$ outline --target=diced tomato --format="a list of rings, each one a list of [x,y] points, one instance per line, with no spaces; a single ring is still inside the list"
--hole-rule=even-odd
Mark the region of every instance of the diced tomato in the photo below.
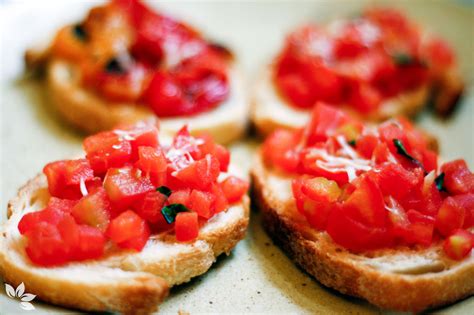
[[[204,190],[208,189],[210,186],[217,178],[219,176],[220,170],[219,160],[213,156],[207,155],[206,157],[200,160],[196,161],[188,166],[178,171],[175,176],[179,180],[193,188]]]
[[[188,189],[184,189],[182,190],[177,190],[173,191],[171,195],[169,196],[168,201],[169,204],[181,204],[185,206],[188,206],[189,204],[190,190]]]
[[[451,197],[447,197],[443,202],[438,212],[436,219],[436,229],[444,236],[449,236],[453,231],[463,227],[464,223],[466,209],[456,202],[456,199]]]
[[[227,172],[230,161],[230,152],[223,146],[219,144],[215,145],[214,155],[218,160],[219,161],[220,171],[223,172]]]
[[[465,230],[460,230],[456,231],[443,242],[443,248],[447,256],[455,260],[460,260],[467,256],[471,251],[473,247],[473,234]]]
[[[133,206],[136,211],[142,218],[151,223],[157,223],[162,218],[161,210],[165,204],[167,197],[161,193],[157,191],[150,191],[145,194],[143,198],[138,200]]]
[[[385,227],[387,214],[385,210],[385,206],[382,194],[374,180],[368,176],[358,177],[355,190],[343,204],[343,210],[347,215],[349,217],[369,227]]]
[[[228,176],[221,184],[222,189],[226,198],[229,203],[233,203],[238,201],[241,200],[242,196],[246,193],[249,187],[249,183],[237,177],[233,176]]]
[[[97,228],[101,231],[105,231],[110,221],[111,213],[111,205],[105,189],[101,188],[94,192],[83,197],[79,201],[72,210],[71,214],[76,220],[79,224],[83,224]]]
[[[441,169],[445,174],[444,180],[444,184],[448,191],[453,194],[457,194],[474,193],[474,175],[469,169],[465,161],[463,160],[453,160],[455,161],[448,162],[442,165]]]
[[[197,190],[192,190],[192,191],[189,197],[189,208],[200,216],[206,219],[210,218],[213,214],[213,210],[212,205],[215,199],[215,197],[210,193]]]
[[[150,234],[149,228],[145,220],[144,220],[134,212],[130,210],[127,210],[111,221],[106,233],[107,236],[120,247],[140,251],[146,243]]]
[[[438,155],[433,151],[427,149],[422,151],[422,157],[423,155],[422,162],[424,168],[428,173],[434,170],[437,170],[438,164]]]
[[[455,60],[455,56],[453,51],[447,43],[441,39],[436,38],[429,41],[426,48],[428,56],[431,62],[433,67],[447,67],[453,64]]]
[[[349,179],[348,176],[347,171],[343,169],[336,169],[332,170],[318,164],[325,161],[324,156],[318,153],[318,151],[311,150],[311,148],[303,150],[301,153],[302,159],[301,167],[304,173],[318,177],[324,177],[330,180],[335,181],[341,186],[347,183]],[[325,150],[325,148],[322,149]]]
[[[141,198],[146,193],[155,189],[149,178],[143,176],[140,170],[130,167],[125,167],[121,168],[110,168],[107,173],[104,179],[104,187],[108,195],[114,206],[118,207],[119,203],[121,210],[129,206],[134,202]]]
[[[138,160],[135,165],[137,167],[142,170],[145,174],[149,176],[154,185],[158,187],[164,185],[166,180],[167,161],[161,148],[156,148],[145,146],[140,146],[138,149]]]
[[[355,107],[359,112],[364,113],[369,113],[374,111],[378,108],[382,101],[382,97],[380,93],[377,89],[368,84],[359,83],[354,86],[351,91],[351,97],[349,101],[351,105]]]
[[[28,234],[28,242],[25,249],[28,256],[33,263],[43,266],[51,266],[65,264],[69,258],[68,248],[65,247],[61,236],[56,226],[47,222],[41,222],[36,225],[33,228]]]
[[[26,213],[21,219],[18,224],[18,228],[21,234],[25,235],[34,230],[35,226],[41,223],[46,223],[50,224],[54,226],[58,224],[64,217],[69,215],[68,213],[55,209],[46,208],[42,210]]]
[[[395,155],[397,155],[397,149],[394,144],[392,140],[396,139],[400,141],[408,152],[410,153],[411,148],[408,142],[405,131],[403,129],[401,124],[395,121],[387,121],[379,126],[378,129],[380,136],[381,140],[383,140],[388,146],[391,152]]]
[[[131,159],[132,148],[130,142],[114,132],[115,131],[106,131],[88,137],[84,140],[83,145],[87,157],[95,173],[100,175],[105,173],[110,168],[121,167]]]
[[[336,182],[328,180],[322,177],[315,178],[303,179],[294,181],[293,186],[293,190],[299,190],[297,200],[297,206],[299,207],[299,211],[305,215],[310,225],[320,230],[325,230],[329,214],[338,198],[341,192]],[[302,184],[297,184],[299,180]]]
[[[77,199],[82,196],[80,187],[81,181],[86,182],[94,179],[94,174],[87,160],[83,159],[76,160],[66,160],[49,163],[44,167],[43,172],[46,176],[48,181],[48,189],[51,195],[55,197],[67,199]]]
[[[213,184],[211,188],[211,192],[214,196],[215,197],[213,207],[213,212],[216,213],[227,210],[229,206],[229,205],[228,201],[220,185],[214,184]]]
[[[72,200],[56,198],[57,197],[51,197],[48,202],[47,208],[53,210],[58,210],[58,211],[70,213],[75,205],[76,205],[78,201],[76,200]]]
[[[379,227],[367,226],[360,222],[353,219],[343,210],[339,207],[335,207],[329,216],[326,230],[333,240],[338,244],[350,250],[357,251],[363,251],[390,246],[393,241],[392,236],[385,227]]]
[[[73,249],[74,251],[72,256],[74,260],[78,260],[95,259],[102,257],[105,251],[105,247],[106,239],[104,235],[99,229],[86,225],[78,225],[79,236],[79,240],[77,246]],[[70,233],[68,230],[66,233]]]
[[[350,122],[350,118],[344,112],[326,104],[319,101],[315,106],[314,110],[312,111],[310,121],[307,126],[305,132],[307,136],[307,145],[313,144],[317,142],[326,140],[328,135],[330,135],[334,133],[336,129],[337,129],[344,124]]]
[[[278,86],[283,92],[286,97],[294,104],[299,107],[303,108],[307,108],[313,105],[315,100],[310,83],[305,80],[300,74],[288,74],[283,76],[278,77],[277,82]]]
[[[177,214],[175,222],[175,229],[176,239],[180,242],[186,242],[194,240],[198,237],[199,229],[198,214],[194,212],[181,212]]]
[[[405,235],[405,242],[408,244],[420,244],[425,246],[429,246],[431,244],[432,240],[435,221],[432,217],[423,214],[415,210],[410,210],[407,212],[407,216],[410,222],[410,225]]]
[[[453,196],[452,197],[455,201],[455,203],[459,205],[461,208],[465,209],[465,216],[463,228],[469,228],[474,226],[474,194],[470,193],[470,194],[459,195]]]
[[[373,153],[379,142],[378,138],[374,135],[364,135],[357,139],[356,144],[356,148],[357,150],[364,158],[369,159],[371,158]]]
[[[377,182],[384,195],[390,195],[399,200],[403,199],[404,197],[409,191],[414,190],[420,187],[423,181],[423,171],[419,168],[408,170],[399,164],[389,163],[382,165],[377,175]]]
[[[138,157],[138,151],[139,147],[143,146],[155,148],[159,148],[158,129],[153,123],[149,122],[141,122],[131,125],[118,126],[113,132],[118,135],[122,138],[130,142],[132,150],[132,160],[135,161]]]
[[[389,160],[391,153],[388,146],[385,142],[381,142],[383,143],[379,143],[375,148],[373,152],[373,157],[376,163],[377,164],[381,164],[385,162],[389,161]]]
[[[282,130],[277,130],[268,137],[264,143],[262,147],[262,153],[265,158],[265,160],[271,162],[275,166],[285,171],[289,172],[293,172],[297,169],[299,162],[299,158],[296,152],[293,150],[298,140],[293,132]]]
[[[420,205],[417,209],[422,212],[433,216],[437,213],[441,205],[442,201],[442,197],[439,191],[436,186],[435,179],[435,174],[436,173],[432,172],[426,176],[425,176],[423,185],[422,187]]]

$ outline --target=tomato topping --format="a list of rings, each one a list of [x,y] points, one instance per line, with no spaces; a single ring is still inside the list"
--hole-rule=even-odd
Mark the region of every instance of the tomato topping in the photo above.
[[[186,242],[194,240],[198,237],[199,231],[198,214],[193,212],[182,212],[177,214],[176,218],[175,227],[176,239],[181,242]]]
[[[70,160],[53,162],[48,164],[44,167],[43,172],[46,176],[48,181],[48,188],[51,195],[55,197],[67,199],[77,199],[82,196],[80,187],[82,181],[85,188],[85,183],[93,180],[94,176],[93,171],[90,166],[88,161],[84,159],[80,159],[76,160]]]
[[[436,80],[441,72],[454,63],[455,57],[450,47],[441,40],[422,40],[422,35],[418,26],[397,11],[376,8],[367,10],[358,17],[332,23],[325,27],[313,25],[304,25],[289,34],[282,50],[274,62],[273,78],[275,87],[282,96],[292,106],[305,109],[313,107],[319,101],[348,106],[358,114],[369,117],[380,108],[381,104],[393,97],[411,91]]]
[[[437,214],[436,221],[436,228],[441,234],[445,236],[449,236],[453,231],[463,227],[465,216],[465,210],[455,199],[451,197],[447,197],[443,202]]]
[[[111,201],[115,204],[120,203],[121,207],[124,208],[130,205],[145,195],[148,191],[152,191],[155,188],[149,179],[149,178],[143,176],[142,172],[138,169],[130,167],[125,167],[123,168],[111,168],[108,170],[104,180],[104,187]]]
[[[132,148],[129,140],[113,131],[106,131],[88,137],[84,140],[83,145],[87,158],[90,163],[92,168],[96,174],[104,174],[109,168],[122,166],[130,160],[132,152]]]
[[[248,182],[245,181],[237,177],[233,176],[230,176],[224,180],[221,184],[222,189],[224,194],[226,198],[229,203],[233,203],[238,201],[241,200],[242,196],[248,191],[249,186]]]
[[[444,241],[443,246],[446,255],[452,259],[456,260],[460,260],[467,256],[471,251],[474,245],[474,239],[472,233],[464,230],[457,230],[450,236]]]
[[[212,205],[214,201],[215,197],[210,193],[205,192],[197,190],[193,190],[189,196],[189,207],[192,211],[196,212],[199,216],[208,219],[213,215],[213,210]]]
[[[442,165],[441,169],[445,174],[444,183],[446,187],[449,192],[455,194],[474,193],[474,174],[469,170],[465,161],[463,160],[457,160],[449,162]]]
[[[18,224],[18,230],[27,240],[25,250],[32,263],[42,266],[62,265],[72,261],[102,258],[112,242],[119,248],[141,251],[152,233],[175,233],[177,241],[187,242],[196,239],[199,233],[199,224],[204,223],[217,213],[228,210],[230,203],[235,203],[242,199],[248,188],[248,183],[234,176],[227,176],[223,182],[217,182],[221,172],[227,171],[230,160],[230,153],[226,148],[216,143],[208,136],[192,137],[185,125],[177,134],[170,146],[160,146],[157,129],[152,124],[140,123],[129,126],[120,126],[114,130],[88,137],[84,141],[87,159],[58,161],[46,165],[44,169],[51,197],[44,209],[24,214]]]
[[[105,231],[110,221],[110,217],[111,207],[110,202],[105,190],[102,187],[94,192],[80,199],[77,203],[72,209],[71,213],[78,223],[85,224],[90,226],[95,227],[102,231]]]
[[[295,131],[284,131],[278,130],[268,137],[262,148],[262,156],[268,168],[274,167],[294,175],[291,188],[296,208],[305,218],[309,226],[321,231],[326,231],[336,243],[354,251],[363,251],[392,246],[430,246],[444,240],[460,229],[471,229],[474,225],[474,194],[470,188],[472,174],[463,159],[445,163],[439,171],[437,164],[438,155],[428,148],[429,143],[423,133],[405,119],[393,119],[377,126],[367,126],[354,119],[346,119],[345,113],[320,103],[314,108],[311,120],[306,127]],[[328,116],[333,118],[326,122]]]
[[[145,245],[150,233],[148,226],[145,220],[144,220],[134,212],[130,210],[127,210],[111,221],[106,233],[109,238],[120,247],[128,249],[133,249],[140,251]]]

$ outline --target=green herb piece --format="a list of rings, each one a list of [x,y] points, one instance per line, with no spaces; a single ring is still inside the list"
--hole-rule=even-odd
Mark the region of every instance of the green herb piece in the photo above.
[[[353,139],[349,141],[348,140],[348,144],[352,146],[353,147],[357,146],[356,145],[356,141],[357,140]]]
[[[426,173],[427,173],[422,164],[422,163],[415,158],[413,157],[409,154],[408,153],[402,143],[399,139],[393,139],[393,142],[395,146],[397,149],[397,153],[405,157],[413,163],[419,167],[422,168],[426,175]]]
[[[170,196],[172,192],[171,189],[165,186],[161,186],[156,189],[156,191],[157,191],[164,195],[168,197]]]
[[[436,177],[434,181],[437,189],[439,190],[437,191],[446,191],[446,188],[442,185],[444,185],[444,179],[445,175],[444,172],[443,172]]]
[[[76,24],[73,28],[72,30],[75,37],[78,39],[82,41],[84,41],[87,39],[87,35],[82,24]]]
[[[408,66],[416,63],[416,60],[410,55],[403,53],[399,53],[392,55],[393,62],[398,66]]]
[[[171,204],[167,206],[166,206],[161,209],[161,212],[164,218],[168,224],[170,224],[174,222],[176,217],[178,213],[182,212],[186,212],[189,211],[185,205],[181,204]]]

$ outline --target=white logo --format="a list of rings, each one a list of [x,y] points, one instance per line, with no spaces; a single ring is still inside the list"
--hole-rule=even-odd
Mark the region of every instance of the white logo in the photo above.
[[[20,303],[20,307],[24,310],[34,310],[35,308],[32,303],[30,303],[36,296],[37,295],[27,293],[23,293],[25,292],[25,286],[23,282],[16,288],[16,290],[10,285],[5,283],[6,292],[9,298],[15,299],[19,298],[21,302]]]

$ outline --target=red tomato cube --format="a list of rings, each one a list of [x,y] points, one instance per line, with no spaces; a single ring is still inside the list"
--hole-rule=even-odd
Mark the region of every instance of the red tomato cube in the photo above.
[[[350,218],[370,227],[382,227],[386,225],[387,214],[385,209],[385,205],[382,193],[373,178],[366,176],[358,178],[355,191],[350,195],[343,205],[343,210]]]
[[[162,217],[161,210],[165,204],[167,197],[161,193],[157,191],[150,191],[144,195],[143,199],[141,199],[134,204],[134,208],[139,216],[151,223],[155,223],[159,222],[161,217]]]
[[[410,224],[404,236],[405,242],[410,245],[413,244],[419,244],[425,246],[429,246],[432,241],[435,221],[432,217],[423,214],[415,210],[409,210],[407,213],[407,217],[410,222]]]
[[[43,222],[56,226],[64,217],[69,215],[69,214],[56,209],[51,209],[47,208],[42,210],[33,212],[27,213],[23,216],[19,222],[18,227],[20,233],[24,235],[27,234],[35,228],[35,226]]]
[[[306,128],[307,128],[307,133],[309,136],[307,140],[307,144],[311,145],[317,142],[326,140],[328,134],[332,133],[342,125],[351,121],[349,117],[343,111],[339,110],[334,107],[321,102],[318,102],[315,106],[313,112],[312,110],[310,121]]]
[[[233,176],[228,176],[220,185],[226,198],[229,203],[233,203],[241,200],[242,196],[247,193],[249,187],[249,183],[237,177]]]
[[[215,197],[213,205],[213,213],[219,213],[219,212],[227,210],[229,206],[229,204],[225,195],[221,187],[217,184],[213,184],[211,190],[211,192],[214,196]]]
[[[186,242],[194,240],[198,237],[199,231],[198,214],[194,212],[181,212],[177,214],[175,222],[175,229],[176,239],[180,242]]]
[[[210,193],[197,190],[193,190],[189,197],[189,208],[200,216],[206,219],[210,218],[213,214],[213,210],[212,205],[214,201],[215,197]]]
[[[61,236],[56,226],[47,222],[40,222],[29,232],[27,245],[25,249],[28,256],[33,263],[43,266],[51,266],[65,264],[69,259],[69,255],[68,248],[65,246]]]
[[[103,256],[105,249],[106,239],[103,233],[99,229],[86,225],[78,225],[79,233],[79,241],[77,245],[73,254],[73,258],[76,260],[97,259]]]
[[[187,207],[189,204],[190,191],[189,189],[185,189],[183,190],[177,190],[172,192],[168,199],[168,203],[171,204],[181,204]]]
[[[456,231],[443,242],[443,248],[447,256],[452,259],[456,260],[460,260],[469,255],[473,247],[473,234],[465,230],[460,230]]]
[[[138,158],[138,152],[140,147],[143,146],[155,148],[159,148],[159,141],[158,130],[154,124],[141,121],[137,123],[130,125],[120,126],[113,130],[114,133],[118,135],[122,138],[130,142],[132,151],[132,162]]]
[[[108,225],[110,221],[111,213],[111,205],[108,197],[106,192],[104,188],[100,188],[94,192],[89,194],[81,199],[79,201],[72,210],[71,214],[76,220],[80,224],[84,224],[93,227],[97,228],[102,232],[106,230]]]
[[[141,217],[131,210],[127,210],[111,221],[107,230],[106,235],[120,247],[141,250],[148,239],[150,232],[147,223]]]
[[[66,160],[49,163],[44,167],[43,172],[46,175],[48,183],[48,189],[51,195],[55,197],[67,199],[77,199],[82,196],[80,186],[82,181],[85,183],[94,179],[94,174],[87,160],[83,159],[76,160]]]
[[[371,158],[373,153],[379,142],[378,138],[374,135],[364,135],[357,139],[356,144],[356,148],[359,154],[363,156],[364,158],[369,159]]]
[[[384,195],[390,195],[399,200],[403,199],[406,194],[410,191],[415,190],[420,188],[423,181],[423,171],[419,168],[408,170],[399,164],[388,163],[382,165],[376,179]]]
[[[298,139],[295,136],[293,132],[285,130],[277,130],[268,137],[265,141],[262,147],[262,153],[264,157],[265,161],[268,161],[275,166],[285,171],[290,172],[296,171],[299,161],[299,157],[291,151],[295,146]]]
[[[88,137],[84,140],[83,145],[87,158],[89,161],[92,168],[96,174],[103,174],[110,168],[114,168],[121,167],[131,159],[132,147],[130,142],[127,137],[118,135],[113,131],[106,131]]]
[[[104,180],[104,187],[108,195],[114,206],[118,206],[122,209],[127,207],[144,196],[144,194],[155,189],[149,178],[143,176],[141,170],[130,167],[124,167],[119,169],[113,168],[108,170]]]
[[[447,197],[443,202],[438,212],[436,219],[436,228],[443,236],[447,236],[451,235],[454,231],[463,227],[466,209],[456,202],[456,199],[451,197]]]
[[[441,170],[445,173],[444,184],[448,191],[453,194],[457,194],[474,193],[474,175],[469,169],[465,161],[463,160],[457,160],[449,162],[442,165]]]
[[[58,211],[70,213],[75,205],[77,204],[78,200],[74,200],[55,198],[57,197],[51,197],[48,202],[47,208],[49,209],[58,210]]]
[[[207,155],[206,157],[200,160],[196,161],[190,165],[180,170],[176,173],[175,177],[184,183],[192,187],[197,189],[204,190],[209,189],[212,183],[216,181],[220,173],[220,167],[219,160],[211,155]]]
[[[161,148],[157,148],[142,146],[138,148],[138,160],[136,166],[142,170],[145,174],[154,173],[161,173],[166,172],[167,166],[166,159]]]

